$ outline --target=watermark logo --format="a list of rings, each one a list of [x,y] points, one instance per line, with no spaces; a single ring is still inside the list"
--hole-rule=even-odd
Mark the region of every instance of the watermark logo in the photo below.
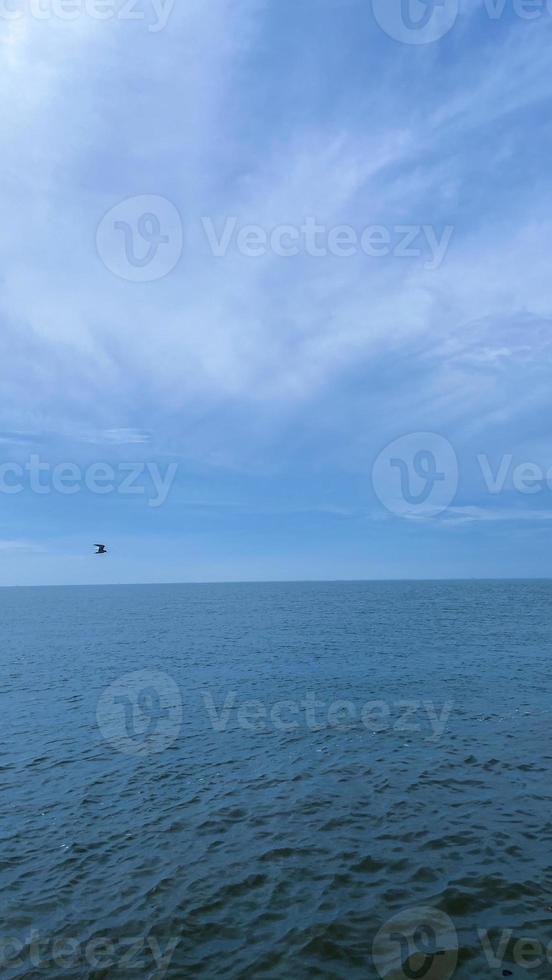
[[[439,704],[427,699],[374,700],[363,702],[333,697],[329,701],[319,697],[315,691],[305,691],[305,697],[271,702],[258,699],[243,700],[237,690],[229,690],[224,696],[203,690],[194,721],[202,716],[214,733],[239,732],[250,735],[272,732],[286,734],[302,730],[308,732],[363,730],[370,735],[396,735],[435,741],[442,738],[449,725],[454,706],[452,700]],[[116,749],[126,754],[143,755],[160,752],[175,742],[179,735],[182,719],[182,700],[175,682],[162,672],[139,671],[122,676],[103,692],[98,702],[97,719],[102,734]]]
[[[372,481],[375,492],[386,509],[399,516],[433,517],[446,510],[454,498],[458,487],[458,461],[452,445],[443,437],[434,433],[421,432],[404,436],[387,445],[378,456],[372,468]]]
[[[96,713],[98,725],[103,736],[116,750],[129,755],[149,755],[159,753],[175,742],[179,735],[183,717],[182,702],[178,684],[164,672],[144,670],[125,674],[109,686],[102,694],[99,700]]]
[[[389,919],[376,935],[372,949],[372,956],[375,968],[381,980],[450,980],[456,969],[458,958],[458,939],[455,927],[449,916],[434,907],[429,906],[405,910]]]
[[[372,0],[372,6],[375,18],[378,24],[387,35],[393,39],[411,45],[423,45],[433,43],[444,37],[455,25],[459,11],[459,0]]]
[[[188,240],[194,239],[202,250],[217,260],[236,255],[258,261],[268,257],[289,261],[297,257],[382,260],[394,259],[418,262],[429,273],[440,269],[448,255],[455,232],[454,225],[412,224],[369,224],[357,227],[349,224],[322,224],[312,215],[306,216],[300,224],[261,225],[242,222],[237,215],[228,215],[221,221],[205,215],[196,224],[188,223]],[[174,269],[182,254],[183,244],[182,221],[177,207],[162,197],[147,196],[126,199],[110,209],[100,222],[96,233],[98,254],[106,266],[114,275],[132,282],[147,282],[162,278]]]
[[[104,215],[97,229],[96,238],[97,251],[107,269],[118,277],[131,282],[151,282],[163,278],[175,268],[182,254],[183,244],[183,227],[180,213],[172,202],[161,196],[143,195],[126,199],[113,207]]]

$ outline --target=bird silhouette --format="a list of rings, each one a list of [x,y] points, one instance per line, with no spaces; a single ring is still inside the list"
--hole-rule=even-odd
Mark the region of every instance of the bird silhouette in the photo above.
[[[102,555],[107,553],[107,550],[104,544],[95,544],[94,547],[95,547],[99,550],[96,551],[96,555]]]

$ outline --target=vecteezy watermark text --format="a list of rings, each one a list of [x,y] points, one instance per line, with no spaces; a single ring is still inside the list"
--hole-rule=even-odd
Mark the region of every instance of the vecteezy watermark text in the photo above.
[[[5,970],[26,967],[38,970],[80,971],[84,968],[100,971],[111,971],[121,976],[147,976],[160,980],[165,976],[179,942],[178,938],[161,940],[150,933],[145,937],[141,936],[125,937],[116,941],[107,937],[97,936],[84,943],[70,936],[50,936],[33,929],[24,937],[0,935],[0,967]]]
[[[428,432],[417,432],[402,436],[388,444],[377,456],[372,466],[372,485],[377,497],[387,510],[399,516],[429,518],[444,513],[454,502],[460,482],[460,467],[456,452],[450,441],[440,434]],[[552,454],[549,462],[544,464],[521,459],[517,462],[510,452],[494,459],[487,453],[478,452],[469,463],[470,472],[475,473],[479,483],[478,494],[494,498],[508,491],[525,496],[533,496],[552,491]]]
[[[344,259],[359,256],[372,260],[389,258],[422,262],[423,268],[431,272],[440,268],[450,248],[454,232],[454,225],[437,226],[427,223],[373,224],[356,227],[350,224],[325,224],[308,215],[298,224],[289,223],[275,224],[245,223],[235,214],[216,220],[208,216],[201,217],[196,228],[190,224],[188,231],[196,248],[222,260],[232,254],[255,260],[270,256],[283,260],[289,260],[300,256],[318,259],[329,257]],[[118,202],[104,214],[96,231],[96,250],[103,263],[111,273],[126,281],[144,283],[162,279],[175,269],[183,253],[184,229],[182,217],[177,207],[166,198],[156,195],[141,195]]]
[[[226,731],[231,717],[235,718],[238,727],[244,731],[257,732],[272,730],[282,732],[291,732],[302,728],[314,732],[330,728],[345,728],[359,724],[368,731],[375,733],[390,731],[407,734],[412,733],[423,734],[436,739],[443,735],[454,704],[448,701],[439,708],[430,700],[403,699],[394,701],[376,700],[359,703],[349,699],[323,700],[312,691],[306,692],[305,697],[297,700],[282,700],[270,704],[260,699],[240,701],[238,691],[229,691],[221,705],[217,706],[210,692],[203,692],[203,702],[214,731],[221,732]]]
[[[468,16],[474,16],[480,9],[488,18],[489,22],[498,22],[508,14],[526,22],[533,22],[552,14],[552,0],[477,0],[476,4],[468,0],[372,0],[372,8],[375,20],[379,27],[392,39],[408,45],[424,45],[437,42],[450,33],[457,23],[460,14],[464,13]]]
[[[146,23],[148,32],[157,33],[165,29],[177,0],[0,0],[0,20],[16,21],[26,16],[38,21],[47,21],[58,20],[64,22],[72,22],[84,17],[99,21],[141,21]]]
[[[85,467],[73,462],[60,462],[55,464],[42,460],[38,454],[32,454],[25,463],[12,461],[0,462],[0,494],[15,495],[27,490],[38,495],[58,494],[73,495],[85,491],[100,495],[116,493],[120,495],[141,496],[145,498],[149,507],[158,508],[166,502],[179,468],[177,463],[168,464],[163,471],[159,464],[151,462],[120,462],[113,466],[107,462],[93,462]]]
[[[196,717],[205,716],[214,732],[221,733],[237,729],[247,733],[269,732],[288,733],[300,730],[312,732],[335,729],[361,728],[370,734],[395,733],[406,736],[415,735],[435,740],[443,735],[453,709],[451,700],[439,705],[428,699],[371,700],[362,703],[347,699],[323,699],[316,692],[308,691],[301,697],[270,702],[259,699],[243,699],[237,691],[231,690],[216,699],[210,691],[203,691],[196,709]],[[132,755],[148,755],[162,752],[179,738],[184,716],[182,695],[174,679],[164,672],[143,670],[129,673],[118,678],[101,693],[96,710],[97,722],[103,737],[119,751]]]
[[[425,980],[450,980],[456,973],[460,949],[457,930],[452,918],[443,910],[430,906],[421,906],[406,909],[393,915],[378,931],[372,945],[372,959],[378,975],[383,980],[393,977],[397,980],[411,980],[416,977]],[[487,929],[476,927],[470,951],[479,950],[480,958],[492,972],[509,964],[530,972],[552,964],[552,939],[516,935],[513,929],[493,930],[493,934]],[[504,969],[501,976],[513,976],[512,970]]]
[[[386,257],[424,259],[424,268],[433,271],[441,266],[451,242],[454,231],[452,224],[439,229],[429,224],[367,225],[360,230],[349,224],[325,225],[309,215],[301,225],[281,224],[268,227],[258,224],[242,224],[236,216],[228,216],[218,230],[212,218],[202,217],[201,222],[212,256],[225,258],[231,248],[244,257],[257,258],[271,254],[278,257],[289,258],[304,255],[315,258],[328,257],[347,258],[362,254],[369,258],[382,258]]]

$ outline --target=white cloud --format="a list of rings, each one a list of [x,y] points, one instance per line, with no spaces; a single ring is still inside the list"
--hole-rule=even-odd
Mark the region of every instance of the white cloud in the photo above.
[[[239,2],[206,6],[198,1],[178,7],[164,35],[154,38],[138,24],[16,22],[1,55],[6,69],[1,85],[13,138],[4,158],[7,216],[0,229],[5,347],[6,427],[46,427],[70,434],[93,432],[106,441],[139,441],[128,433],[182,413],[193,420],[224,402],[250,404],[286,417],[336,383],[343,373],[384,356],[416,358],[416,371],[434,357],[423,396],[439,407],[441,423],[466,415],[464,387],[469,375],[473,411],[485,418],[512,411],[487,370],[534,362],[523,332],[502,340],[502,319],[524,311],[545,318],[552,310],[552,288],[546,244],[552,229],[542,200],[538,219],[527,221],[527,201],[505,200],[499,217],[469,203],[482,175],[470,171],[469,145],[484,142],[489,129],[509,113],[534,108],[552,86],[545,64],[549,48],[543,27],[494,45],[491,68],[486,45],[442,73],[443,92],[432,83],[409,94],[403,83],[412,51],[401,51],[383,79],[374,79],[364,116],[358,107],[345,122],[330,110],[293,122],[292,105],[247,138],[246,112],[257,78],[251,63],[265,27],[266,7]],[[232,251],[223,261],[206,254],[198,230],[202,213],[221,221],[229,214],[269,227],[313,215],[328,223],[384,223],[433,222],[440,228],[454,217],[454,242],[440,270],[430,272],[406,259],[245,258]],[[107,208],[122,197],[145,192],[167,194],[183,211],[187,242],[182,262],[165,281],[142,286],[117,280],[104,268],[94,250],[95,225]],[[377,375],[367,379],[392,413],[405,413],[412,392],[381,392]],[[499,134],[488,146],[487,164],[498,171],[515,149]],[[472,326],[487,317],[485,345],[471,347]],[[538,402],[547,396],[538,384]]]
[[[23,540],[0,539],[0,552],[15,552],[38,553],[44,552],[44,548],[40,544]]]

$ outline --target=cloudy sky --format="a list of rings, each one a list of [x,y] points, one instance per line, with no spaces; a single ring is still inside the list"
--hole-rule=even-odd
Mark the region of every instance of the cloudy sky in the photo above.
[[[507,0],[446,0],[442,8],[414,0],[43,0],[0,0],[1,171],[0,292],[2,401],[0,427],[0,584],[346,578],[537,576],[552,574],[552,445],[548,413],[552,402],[551,9]],[[107,542],[109,558],[91,557],[95,541]]]

